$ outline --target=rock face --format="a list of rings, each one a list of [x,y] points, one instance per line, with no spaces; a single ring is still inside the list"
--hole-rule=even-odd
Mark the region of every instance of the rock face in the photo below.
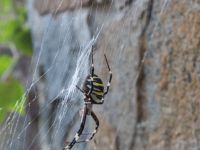
[[[199,90],[200,82],[199,78],[200,40],[200,1],[177,1],[170,1],[167,7],[161,15],[157,13],[161,4],[155,2],[154,6],[153,16],[155,17],[159,15],[156,20],[157,27],[149,26],[148,35],[154,31],[154,37],[148,37],[148,46],[147,50],[152,54],[148,58],[148,65],[145,65],[146,70],[150,70],[146,75],[145,82],[147,87],[156,85],[154,97],[147,93],[149,106],[152,100],[156,101],[160,105],[159,116],[159,121],[149,133],[148,136],[148,147],[151,149],[200,149],[199,122],[200,121],[199,114],[199,97],[200,99]],[[150,112],[154,112],[154,108],[149,108]],[[153,113],[150,113],[149,119],[153,117]]]
[[[191,149],[200,149],[200,129],[199,125],[200,121],[199,115],[200,107],[200,80],[199,76],[200,68],[200,0],[167,0],[163,1],[145,0],[137,0],[95,1],[93,6],[92,1],[85,0],[83,9],[78,3],[60,4],[62,9],[59,14],[55,14],[51,17],[52,8],[44,7],[40,7],[40,1],[36,1],[29,2],[29,17],[34,39],[36,67],[37,78],[44,72],[43,80],[40,80],[38,87],[41,93],[39,103],[41,108],[46,111],[40,115],[40,132],[49,133],[42,137],[45,142],[41,143],[41,149],[49,148],[56,149],[61,149],[66,138],[72,137],[77,129],[80,118],[77,114],[83,105],[82,100],[82,95],[76,93],[68,97],[71,102],[70,107],[63,107],[67,104],[66,95],[58,94],[64,89],[68,89],[75,75],[78,61],[83,51],[80,47],[84,47],[89,44],[93,36],[98,37],[95,43],[96,48],[94,57],[95,71],[102,79],[105,85],[109,74],[102,54],[106,53],[113,73],[113,78],[110,91],[106,97],[103,105],[94,106],[94,110],[97,114],[100,120],[100,129],[91,144],[79,144],[75,149],[120,150],[141,150],[146,149],[153,150],[170,149],[174,150]],[[79,80],[77,84],[81,84],[88,73],[90,48],[83,52],[87,54],[87,59],[82,62],[87,65],[82,68],[82,72]],[[50,123],[45,123],[45,118],[52,115],[52,111],[55,113],[54,118],[62,118],[59,125],[54,121]],[[92,128],[92,123],[89,122],[87,130]],[[65,110],[63,116],[60,110]],[[55,103],[51,101],[58,101],[55,108]],[[47,15],[42,15],[45,11]],[[48,104],[49,107],[43,107]],[[38,57],[40,61],[37,63]],[[54,98],[58,95],[58,99]]]

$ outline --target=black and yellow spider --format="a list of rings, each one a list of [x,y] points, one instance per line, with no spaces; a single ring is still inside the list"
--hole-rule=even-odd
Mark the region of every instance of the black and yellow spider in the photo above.
[[[90,70],[90,73],[86,78],[82,89],[77,86],[76,86],[84,95],[84,109],[81,121],[81,123],[80,127],[72,141],[66,146],[65,145],[64,150],[68,150],[72,148],[73,147],[75,143],[86,142],[90,141],[93,138],[97,131],[99,126],[99,121],[92,109],[93,104],[103,104],[105,95],[108,93],[110,85],[112,78],[112,74],[107,58],[105,54],[104,55],[109,72],[110,76],[109,75],[109,80],[106,87],[106,89],[104,92],[104,86],[102,80],[95,74],[94,73],[93,54],[93,47],[92,50],[92,62]],[[90,138],[87,139],[83,141],[78,141],[84,129],[85,124],[87,115],[91,115],[95,122],[96,123],[96,127],[92,133]]]

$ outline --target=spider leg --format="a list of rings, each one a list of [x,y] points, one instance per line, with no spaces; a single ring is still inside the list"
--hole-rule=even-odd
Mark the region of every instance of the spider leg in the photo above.
[[[92,131],[92,136],[87,140],[92,140],[92,139],[97,132],[97,131],[99,127],[99,121],[97,117],[93,111],[91,111],[91,115],[94,120],[96,124],[96,126],[93,132]]]
[[[76,88],[84,94],[85,93],[84,90],[83,90],[78,86],[76,84]]]
[[[109,80],[106,87],[106,91],[104,93],[103,97],[108,93],[110,85],[112,78],[112,73],[106,56],[104,53],[104,55],[108,69],[109,69]],[[103,98],[102,99],[103,101]]]
[[[72,148],[73,147],[75,143],[77,143],[78,140],[80,136],[81,135],[85,125],[87,113],[87,109],[85,106],[84,111],[81,121],[81,124],[79,129],[72,141],[71,143],[64,147],[64,150],[68,150]]]
[[[94,67],[93,54],[94,48],[92,45],[92,53],[91,64],[92,62],[90,70],[91,80],[90,82],[91,86],[90,91],[86,94],[89,95],[92,93],[93,89],[93,81],[94,71]]]
[[[92,133],[88,133],[89,134],[92,134],[90,138],[87,139],[82,141],[79,141],[76,143],[87,142],[93,139],[94,135],[96,134],[99,127],[99,121],[97,117],[93,111],[91,111],[91,115],[94,120],[96,124],[96,126],[93,132]],[[84,135],[87,135],[87,132],[86,134]]]

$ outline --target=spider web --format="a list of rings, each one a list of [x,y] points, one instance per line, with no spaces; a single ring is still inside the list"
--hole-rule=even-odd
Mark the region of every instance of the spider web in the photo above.
[[[83,81],[85,76],[88,74],[90,61],[91,47],[95,44],[99,37],[104,27],[105,21],[103,21],[100,27],[96,29],[96,31],[92,38],[91,38],[79,47],[79,51],[76,56],[76,60],[73,60],[75,64],[75,70],[69,76],[65,78],[70,83],[66,83],[62,88],[58,88],[56,95],[51,95],[51,98],[47,99],[55,100],[58,98],[62,100],[58,110],[53,113],[58,114],[53,121],[50,128],[43,130],[41,129],[34,137],[28,148],[29,149],[40,136],[40,143],[46,142],[48,144],[41,148],[44,149],[50,149],[50,144],[45,141],[50,131],[54,128],[52,139],[57,139],[64,136],[60,136],[60,134],[64,133],[64,128],[72,122],[74,117],[79,113],[79,111],[83,105],[81,93],[77,93],[76,85],[80,85]],[[59,41],[59,46],[55,49],[56,53],[52,59],[52,63],[45,69],[46,71],[40,75],[38,75],[38,72],[40,64],[43,63],[43,55],[45,51],[48,46],[46,46],[49,34],[55,26],[54,18],[51,14],[44,18],[48,25],[44,30],[41,40],[39,51],[35,53],[35,55],[32,60],[32,66],[34,66],[32,79],[30,84],[27,83],[28,87],[21,99],[17,102],[15,106],[16,110],[20,109],[19,108],[19,102],[25,104],[26,102],[26,95],[28,95],[33,87],[42,80],[44,76],[48,76],[55,68],[59,67],[57,62],[59,61],[60,55],[64,55],[60,50],[65,46],[66,42],[70,40],[67,35],[70,34],[70,26],[66,26],[61,24],[60,28],[64,28],[65,34],[66,35],[63,39],[62,35],[58,35]],[[23,120],[18,113],[14,112],[9,115],[0,130],[0,135],[2,135],[0,145],[0,149],[5,149],[10,150],[15,149],[16,145],[22,145],[23,150],[27,149],[25,140],[27,130],[31,125],[37,118],[30,120],[27,112]],[[49,110],[49,104],[53,103],[53,101],[49,101],[40,105],[41,108],[39,109],[38,116]],[[111,63],[110,65],[117,64],[119,60],[123,57],[125,52],[122,49],[119,55],[114,55],[116,61]],[[42,117],[46,117],[43,122],[39,123],[41,127],[46,128],[51,117],[45,115]],[[135,12],[135,18],[137,15],[137,9],[142,5],[143,1],[138,0],[135,4],[137,6]],[[169,2],[169,0],[165,0],[161,11],[160,15],[163,13]],[[27,107],[27,111],[31,110],[30,109],[30,105],[38,98],[36,98],[28,103]],[[55,15],[63,3],[63,0],[61,0],[58,6],[55,11]],[[75,131],[78,128],[79,124],[74,124],[73,123],[74,127],[68,126],[70,128],[75,128],[71,131]],[[143,63],[146,57],[147,53],[146,51],[141,62]],[[62,62],[65,62],[66,67],[70,67],[68,60]],[[45,87],[46,92],[52,88],[50,87]],[[72,17],[71,22],[72,22],[78,18]],[[60,72],[61,75],[65,75],[64,68],[62,73]],[[103,112],[101,112],[103,117],[107,115]],[[137,80],[139,73],[135,77],[135,81]],[[156,24],[154,28],[156,30],[158,25]],[[69,50],[65,55],[69,55]],[[43,133],[43,131],[48,131],[47,133]],[[112,7],[113,2],[112,0],[111,5]],[[152,37],[155,36],[153,32]],[[63,141],[60,139],[56,141]],[[114,54],[114,51],[110,53]],[[102,66],[98,67],[102,69]],[[71,133],[75,135],[75,132]],[[52,89],[54,91],[57,89]],[[76,111],[73,109],[76,108]]]

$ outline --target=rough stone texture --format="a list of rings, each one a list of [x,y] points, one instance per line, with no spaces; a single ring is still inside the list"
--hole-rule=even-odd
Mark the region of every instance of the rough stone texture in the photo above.
[[[36,59],[41,49],[39,47],[43,38],[45,38],[43,48],[47,50],[43,55],[40,64],[51,67],[55,54],[60,46],[59,41],[55,39],[55,34],[62,39],[68,37],[64,48],[62,47],[58,57],[61,61],[53,67],[53,72],[46,74],[47,81],[43,84],[49,88],[43,94],[48,97],[46,101],[50,101],[57,93],[63,89],[63,80],[69,85],[71,77],[75,67],[75,63],[79,57],[76,50],[80,45],[84,45],[92,36],[96,36],[101,29],[99,37],[96,42],[96,47],[94,59],[96,73],[100,75],[105,83],[107,82],[108,72],[103,55],[105,51],[113,72],[113,79],[111,88],[109,94],[106,96],[104,105],[93,107],[99,117],[101,126],[96,136],[90,145],[90,149],[117,150],[140,150],[147,149],[151,150],[170,149],[174,150],[191,149],[200,149],[200,129],[199,125],[200,121],[199,115],[200,105],[199,101],[200,95],[200,80],[199,76],[200,68],[200,8],[200,0],[167,0],[163,1],[145,0],[137,0],[133,1],[127,0],[117,0],[102,7],[88,5],[83,10],[77,9],[72,10],[68,7],[62,7],[62,13],[51,19],[48,32],[48,36],[41,36],[48,28],[48,16],[41,16],[34,18],[37,13],[30,13],[35,46]],[[64,141],[62,132],[65,130],[70,131],[73,125],[68,125],[78,118],[76,114],[81,106],[80,102],[80,95],[76,95],[77,99],[74,101],[72,109],[65,107],[72,114],[65,116],[63,124],[65,124],[60,126],[59,133],[51,139],[53,144],[49,145],[55,149],[62,146]],[[42,117],[51,114],[51,109],[47,109],[47,114]],[[71,29],[67,32],[65,32],[67,26]],[[59,117],[60,110],[55,111]],[[81,146],[75,149],[85,149]],[[61,70],[65,73],[58,74]],[[44,73],[48,69],[44,67]],[[74,3],[69,3],[70,7]],[[66,56],[67,62],[63,56]],[[52,127],[56,129],[57,125]],[[81,78],[86,75],[82,74]],[[55,131],[52,131],[53,136]],[[65,77],[68,76],[67,81]]]
[[[200,89],[199,91],[200,83],[199,73],[200,69],[199,67],[200,53],[200,1],[189,1],[185,0],[181,1],[176,0],[174,1],[169,1],[167,8],[163,12],[162,14],[158,14],[162,5],[161,2],[155,2],[154,6],[153,15],[155,19],[154,23],[156,26],[151,25],[148,31],[149,35],[148,40],[148,46],[149,56],[147,57],[145,66],[146,74],[145,80],[148,102],[155,101],[160,105],[159,115],[160,114],[159,120],[151,131],[149,129],[149,135],[148,148],[156,150],[165,149],[200,149],[199,123],[200,121],[199,115]],[[156,86],[154,95],[151,96],[151,94],[148,89],[149,86]],[[149,107],[151,112],[153,112],[154,108]],[[149,118],[155,116],[151,113]],[[152,37],[152,31],[154,32]]]

